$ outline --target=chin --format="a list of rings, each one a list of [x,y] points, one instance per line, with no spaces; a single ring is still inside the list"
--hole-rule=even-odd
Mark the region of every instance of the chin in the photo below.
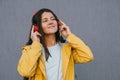
[[[47,31],[47,33],[56,33],[58,31],[56,30],[51,30]]]
[[[55,34],[57,32],[49,32],[51,33],[47,33],[50,34]]]

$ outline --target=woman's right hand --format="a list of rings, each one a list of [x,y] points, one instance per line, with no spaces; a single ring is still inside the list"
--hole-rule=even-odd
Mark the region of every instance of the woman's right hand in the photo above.
[[[34,33],[34,24],[31,31],[31,38],[33,42],[36,41],[40,42],[40,40],[41,34],[40,33],[36,31]]]

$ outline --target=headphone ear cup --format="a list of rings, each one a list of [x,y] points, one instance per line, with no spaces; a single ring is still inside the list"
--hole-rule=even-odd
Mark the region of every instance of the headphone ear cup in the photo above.
[[[37,32],[39,31],[39,29],[37,25],[34,25],[34,32],[38,31]]]
[[[61,26],[62,24],[60,20],[58,20],[58,26]]]

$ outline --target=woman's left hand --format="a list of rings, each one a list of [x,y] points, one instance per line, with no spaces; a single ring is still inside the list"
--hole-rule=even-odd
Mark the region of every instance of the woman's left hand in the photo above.
[[[68,35],[72,33],[71,32],[69,28],[65,23],[60,20],[61,24],[59,27],[60,31],[61,32],[63,36],[67,38]]]

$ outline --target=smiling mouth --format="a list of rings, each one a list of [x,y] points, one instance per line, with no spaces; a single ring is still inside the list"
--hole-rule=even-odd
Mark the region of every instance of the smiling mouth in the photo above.
[[[55,28],[55,26],[50,26],[47,28]]]

